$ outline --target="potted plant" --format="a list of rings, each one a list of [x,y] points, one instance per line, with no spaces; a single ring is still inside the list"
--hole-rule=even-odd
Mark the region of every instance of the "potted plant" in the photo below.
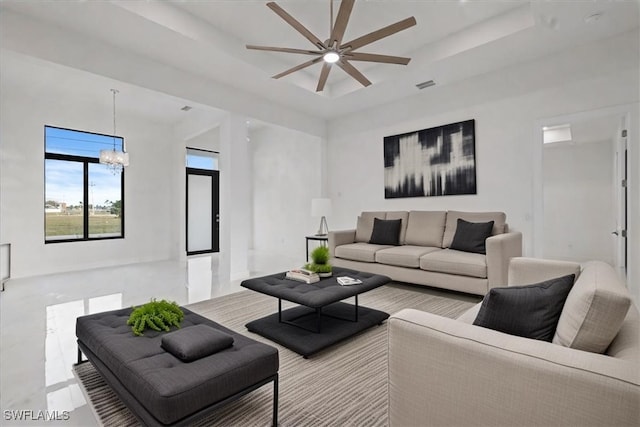
[[[176,302],[171,302],[164,300],[159,301],[153,299],[148,303],[134,308],[127,322],[132,328],[133,333],[138,336],[143,335],[144,330],[148,328],[157,331],[169,331],[172,326],[179,328],[184,318],[184,314]]]
[[[332,267],[329,261],[329,251],[328,247],[324,246],[318,246],[312,251],[310,255],[312,262],[308,264],[306,264],[304,268],[317,273],[321,277],[330,277],[332,274]]]

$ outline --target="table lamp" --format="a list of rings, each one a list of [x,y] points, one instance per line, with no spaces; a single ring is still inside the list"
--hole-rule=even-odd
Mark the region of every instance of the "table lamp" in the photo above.
[[[332,207],[331,204],[331,200],[327,198],[312,198],[311,212],[312,216],[321,217],[319,228],[316,234],[317,236],[324,235],[328,235],[328,229],[326,220],[326,216],[331,214]]]

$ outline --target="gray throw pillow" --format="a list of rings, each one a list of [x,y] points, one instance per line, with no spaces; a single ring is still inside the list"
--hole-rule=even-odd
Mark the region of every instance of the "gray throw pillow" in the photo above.
[[[457,223],[456,231],[451,244],[448,248],[462,251],[475,253],[486,254],[486,239],[491,236],[494,223],[494,221],[484,222],[480,223],[470,222],[458,218]]]
[[[369,243],[383,245],[399,245],[399,240],[401,225],[401,219],[387,220],[382,220],[378,218],[374,218],[374,222],[373,229]]]
[[[234,340],[232,336],[204,324],[184,328],[177,331],[166,334],[162,338],[161,344],[162,348],[184,362],[190,362],[205,357],[232,346]]]
[[[576,276],[572,274],[531,285],[492,288],[483,300],[477,316],[473,324],[513,335],[551,342],[553,338],[565,302],[574,282]]]

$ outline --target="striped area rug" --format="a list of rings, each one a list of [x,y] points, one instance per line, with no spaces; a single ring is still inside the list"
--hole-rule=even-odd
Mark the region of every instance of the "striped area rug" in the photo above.
[[[191,310],[259,341],[278,347],[280,356],[279,416],[280,426],[387,426],[387,324],[375,327],[306,359],[291,351],[260,336],[247,332],[244,326],[248,321],[268,315],[277,310],[277,299],[247,290],[186,306]],[[448,317],[455,318],[481,299],[476,297],[392,283],[359,296],[359,303],[391,314],[405,308],[414,308]],[[139,426],[138,421],[103,380],[89,362],[74,367],[99,422],[106,426]],[[197,426],[270,426],[273,388],[271,383],[224,407],[200,422]]]

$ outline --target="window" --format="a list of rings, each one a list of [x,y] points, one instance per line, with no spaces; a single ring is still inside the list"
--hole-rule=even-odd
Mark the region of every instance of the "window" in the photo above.
[[[218,165],[218,158],[219,154],[217,152],[202,150],[201,149],[187,148],[186,163],[187,168],[207,170],[219,170]]]
[[[113,148],[114,142],[117,150],[122,150],[124,138],[48,126],[45,126],[45,243],[92,240],[124,237],[124,172],[114,174],[107,166],[99,163],[100,150]]]

